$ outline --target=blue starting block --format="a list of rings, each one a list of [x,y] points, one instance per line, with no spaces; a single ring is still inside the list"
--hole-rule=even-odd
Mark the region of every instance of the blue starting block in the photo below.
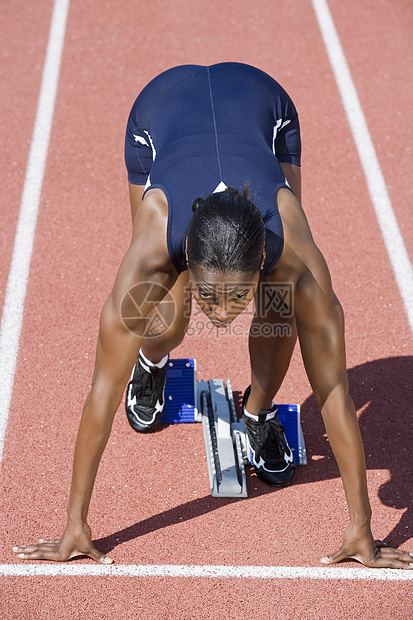
[[[171,424],[176,423],[186,423],[201,422],[201,417],[198,411],[197,394],[196,360],[189,357],[189,359],[181,359],[169,360],[165,386],[165,405],[161,421],[161,423]]]
[[[214,379],[207,382],[196,380],[196,359],[189,358],[170,360],[167,374],[165,390],[165,406],[161,423],[185,423],[202,422],[211,491],[213,497],[247,497],[246,482],[244,465],[251,465],[249,444],[244,422],[237,417],[230,381],[225,384],[222,380]],[[292,405],[278,405],[278,415],[297,465],[307,464],[304,439],[301,427],[300,407],[297,403]]]
[[[306,465],[307,463],[304,438],[301,426],[301,412],[299,404],[292,404],[288,405],[284,404],[277,404],[278,416],[281,423],[285,429],[285,434],[289,445],[294,455],[295,463],[298,465]]]

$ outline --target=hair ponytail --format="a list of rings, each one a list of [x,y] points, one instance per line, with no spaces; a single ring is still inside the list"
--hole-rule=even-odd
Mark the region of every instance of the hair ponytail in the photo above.
[[[249,187],[246,183],[242,192],[230,187],[223,192],[212,194],[205,199],[199,198],[194,201],[193,208],[194,214],[188,227],[187,244],[188,265],[193,271],[199,266],[223,272],[258,272],[262,262],[265,238],[265,229],[263,220],[260,213],[251,200],[249,194]]]

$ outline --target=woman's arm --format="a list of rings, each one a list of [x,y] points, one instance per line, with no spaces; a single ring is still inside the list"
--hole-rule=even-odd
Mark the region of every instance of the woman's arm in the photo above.
[[[280,162],[280,165],[286,179],[290,187],[300,204],[302,203],[301,175],[301,170],[300,166],[293,164],[284,162]]]
[[[375,543],[370,528],[371,510],[368,495],[364,453],[355,408],[349,393],[346,365],[343,311],[333,291],[329,272],[325,260],[314,243],[303,211],[290,192],[284,190],[280,209],[285,235],[285,249],[279,266],[272,276],[273,280],[291,281],[294,286],[294,310],[302,355],[307,374],[322,414],[327,434],[341,474],[349,510],[350,524],[345,533],[343,544],[339,551],[327,558],[323,558],[323,563],[333,563],[345,558],[353,558],[371,567],[411,568],[412,557],[408,553],[390,548],[381,548]]]
[[[94,484],[101,457],[109,437],[114,416],[121,402],[124,390],[137,356],[145,325],[145,317],[162,298],[161,288],[169,289],[174,281],[175,275],[164,246],[166,219],[164,210],[150,205],[141,209],[135,220],[133,239],[119,269],[113,289],[102,311],[101,316],[92,388],[84,406],[76,442],[73,465],[72,482],[67,511],[68,516],[66,528],[60,539],[40,542],[26,547],[15,547],[14,551],[23,559],[44,559],[60,561],[68,560],[78,555],[86,555],[99,562],[108,563],[112,561],[96,549],[92,543],[90,529],[86,520]],[[140,284],[139,290],[140,298],[135,300],[139,303],[140,314],[134,325],[124,326],[121,315],[121,305],[128,292],[136,289],[136,284]],[[145,301],[145,290],[151,290],[151,302]],[[158,299],[152,284],[159,284]]]
[[[132,222],[134,222],[137,211],[139,207],[142,202],[144,191],[144,185],[137,185],[129,183],[129,192],[131,212],[132,218]]]
[[[295,306],[298,333],[304,364],[316,398],[320,407],[328,438],[339,468],[346,496],[349,511],[350,523],[345,532],[343,544],[339,551],[323,559],[323,563],[334,563],[346,558],[353,558],[370,567],[412,568],[412,558],[409,554],[399,550],[379,547],[374,540],[370,529],[371,511],[368,495],[364,452],[355,408],[349,393],[345,363],[344,320],[342,309],[332,290],[324,260],[319,256],[319,267],[304,277],[305,282],[298,282],[296,287]]]

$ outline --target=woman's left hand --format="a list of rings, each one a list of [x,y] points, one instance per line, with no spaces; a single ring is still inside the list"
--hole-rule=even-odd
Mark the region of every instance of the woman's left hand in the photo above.
[[[344,531],[343,543],[339,550],[329,556],[322,558],[321,562],[328,565],[336,563],[346,559],[354,559],[366,566],[372,568],[413,569],[413,554],[400,550],[388,547],[381,540],[374,540],[369,527],[359,528],[351,525]]]

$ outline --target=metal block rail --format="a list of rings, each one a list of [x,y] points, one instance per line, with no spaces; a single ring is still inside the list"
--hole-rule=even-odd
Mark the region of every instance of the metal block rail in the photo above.
[[[243,421],[237,419],[230,381],[225,384],[222,379],[213,379],[207,382],[196,380],[196,359],[170,360],[165,389],[165,407],[161,423],[202,422],[211,492],[213,497],[247,497],[245,465],[251,464],[250,446]],[[294,454],[296,465],[306,465],[306,453],[304,439],[301,427],[299,405],[278,405],[279,421],[283,424],[288,442]]]
[[[245,448],[245,430],[239,429],[239,424],[237,420],[230,382],[225,386],[223,381],[219,379],[212,379],[208,383],[200,382],[198,387],[202,416],[203,430],[211,491],[212,497],[247,497],[246,479],[244,465],[244,459],[247,455]]]

